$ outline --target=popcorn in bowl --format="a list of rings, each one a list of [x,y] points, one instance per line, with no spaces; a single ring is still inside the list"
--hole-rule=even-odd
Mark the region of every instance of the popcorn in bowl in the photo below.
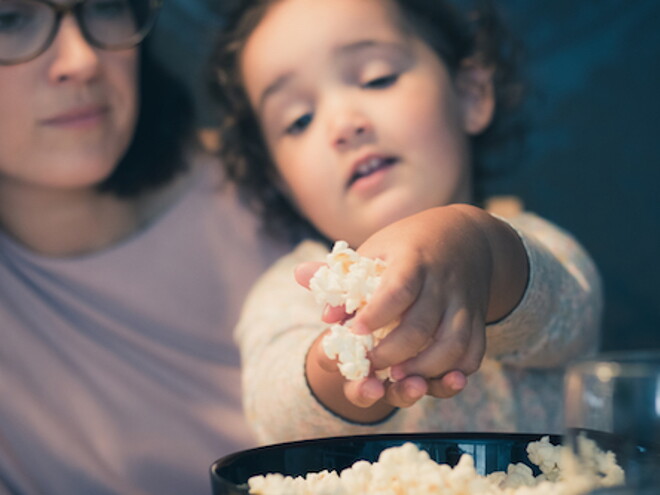
[[[424,451],[411,442],[384,449],[375,463],[359,460],[340,472],[325,470],[295,477],[274,473],[249,477],[249,494],[257,495],[425,495],[582,495],[596,488],[619,485],[624,482],[624,473],[616,462],[612,463],[613,453],[601,451],[591,439],[583,438],[588,444],[594,460],[591,470],[575,469],[570,448],[551,444],[547,435],[538,440],[527,444],[528,459],[539,468],[541,474],[535,475],[528,465],[521,463],[511,463],[506,470],[484,475],[477,472],[472,456],[463,453],[455,467],[437,463]]]
[[[319,305],[344,306],[347,314],[353,314],[366,305],[373,295],[380,282],[382,274],[386,266],[383,260],[364,257],[349,247],[346,241],[337,241],[326,258],[327,266],[320,267],[310,281],[310,289]],[[330,359],[337,359],[339,369],[343,376],[350,380],[358,380],[369,375],[370,363],[366,355],[386,333],[381,331],[368,335],[355,335],[348,325],[338,324],[332,326],[329,333],[322,342],[324,351]]]

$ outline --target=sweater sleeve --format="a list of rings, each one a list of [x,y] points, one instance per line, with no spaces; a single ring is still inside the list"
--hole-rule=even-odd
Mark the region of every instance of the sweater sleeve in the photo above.
[[[598,346],[603,298],[600,277],[591,258],[574,238],[556,226],[531,213],[523,213],[511,218],[500,218],[514,228],[524,244],[529,260],[529,277],[525,293],[516,308],[502,320],[487,327],[488,348],[487,355],[505,364],[518,367],[543,368],[560,366],[575,358],[595,352]]]
[[[306,242],[273,266],[259,281],[248,296],[235,335],[242,357],[243,400],[246,416],[260,443],[272,443],[318,437],[399,431],[437,430],[442,431],[529,431],[533,427],[555,432],[559,413],[551,407],[558,406],[557,395],[561,393],[561,367],[571,359],[594,351],[597,347],[602,300],[600,279],[591,259],[573,238],[553,225],[531,214],[522,214],[506,220],[519,234],[527,252],[530,266],[528,284],[519,305],[505,318],[487,328],[488,348],[481,370],[471,377],[468,388],[452,399],[438,400],[427,397],[410,408],[402,409],[382,422],[370,425],[354,424],[332,413],[317,401],[310,391],[305,378],[305,357],[313,341],[325,328],[319,307],[309,292],[295,283],[293,271],[300,262],[323,259],[328,252],[322,245]]]
[[[296,283],[293,274],[294,269],[301,261],[322,260],[327,252],[322,245],[308,241],[303,243],[292,253],[282,258],[257,282],[245,302],[240,320],[235,331],[235,337],[241,351],[242,369],[243,403],[247,418],[260,443],[266,444],[306,438],[370,433],[397,430],[400,421],[397,413],[382,422],[372,425],[355,424],[341,418],[328,410],[315,399],[307,385],[304,371],[306,355],[313,341],[326,328],[321,319],[322,308],[317,305],[310,292]]]

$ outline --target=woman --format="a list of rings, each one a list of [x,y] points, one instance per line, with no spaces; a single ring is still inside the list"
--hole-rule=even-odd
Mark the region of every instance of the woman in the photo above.
[[[109,3],[105,0],[89,0],[75,4],[37,0],[11,0],[0,3],[0,325],[3,342],[0,354],[0,493],[122,493],[203,493],[208,490],[208,467],[215,458],[251,444],[240,410],[238,359],[229,331],[246,288],[279,251],[277,246],[264,244],[231,190],[219,188],[216,163],[193,150],[189,102],[178,86],[161,71],[140,44],[152,26],[159,3],[149,0]]]

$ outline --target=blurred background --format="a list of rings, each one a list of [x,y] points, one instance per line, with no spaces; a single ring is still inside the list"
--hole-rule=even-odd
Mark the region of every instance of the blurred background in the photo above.
[[[525,49],[523,75],[530,87],[522,110],[528,130],[522,146],[514,153],[493,158],[493,169],[508,169],[508,173],[493,177],[486,187],[489,195],[517,195],[528,208],[571,232],[588,250],[599,267],[605,287],[606,306],[603,323],[602,350],[660,348],[660,102],[660,0],[498,0],[498,4],[510,28],[521,39]],[[221,0],[167,0],[150,43],[164,63],[183,80],[195,97],[199,127],[212,128],[217,120],[213,105],[207,95],[205,65],[216,34],[223,24],[223,9],[228,3]],[[516,160],[516,168],[502,167],[501,161]]]

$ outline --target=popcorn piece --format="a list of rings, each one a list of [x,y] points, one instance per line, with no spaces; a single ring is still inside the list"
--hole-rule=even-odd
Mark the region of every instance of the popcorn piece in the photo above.
[[[611,451],[603,452],[598,446],[595,441],[582,434],[577,437],[577,449],[579,453],[579,457],[576,456],[571,449],[567,449],[561,453],[560,464],[562,471],[569,473],[573,477],[576,473],[584,476],[589,475],[592,479],[592,483],[598,486],[610,487],[625,483],[625,472],[617,463],[615,454]]]
[[[310,281],[310,289],[319,305],[328,304],[332,306],[344,305],[347,313],[351,314],[364,306],[371,298],[380,281],[381,275],[386,265],[381,259],[374,260],[369,258],[360,256],[357,252],[351,249],[345,241],[337,241],[332,250],[326,257],[327,266],[320,267]]]
[[[535,479],[532,471],[530,467],[522,463],[517,463],[515,464],[509,464],[505,478],[500,486],[503,488],[517,488],[523,486],[533,486],[535,483]]]
[[[338,367],[343,376],[350,380],[357,380],[365,377],[369,374],[370,362],[367,357],[367,352],[373,348],[373,337],[370,335],[357,335],[352,333],[348,327],[340,324],[336,324],[331,327],[330,332],[322,341],[323,350],[329,358],[338,360]]]
[[[561,446],[556,446],[550,443],[548,436],[543,436],[540,441],[530,443],[527,448],[527,451],[530,461],[539,466],[544,478],[551,481],[557,481],[559,474],[559,468],[561,453]]]

